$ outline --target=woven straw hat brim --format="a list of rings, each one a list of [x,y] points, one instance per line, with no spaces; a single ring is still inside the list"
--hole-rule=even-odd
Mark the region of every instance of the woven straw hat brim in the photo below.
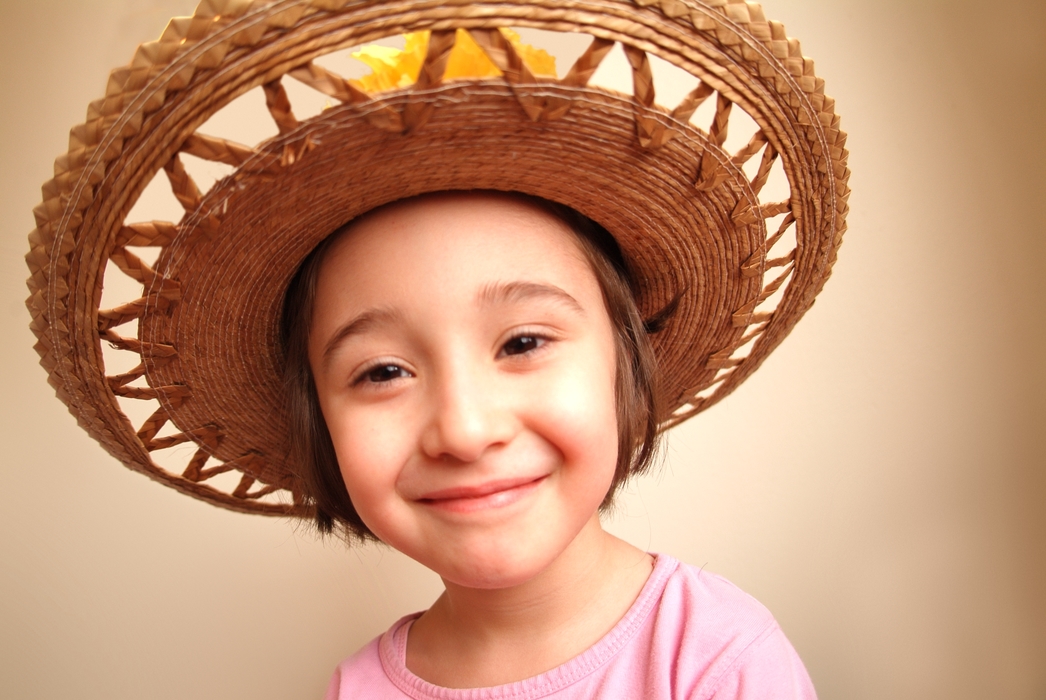
[[[453,5],[415,2],[356,4],[329,0],[322,2],[204,2],[192,19],[173,20],[161,41],[142,46],[130,68],[114,72],[107,97],[91,106],[88,123],[74,130],[71,151],[57,163],[30,239],[30,308],[43,364],[56,391],[85,428],[125,464],[185,492],[237,511],[307,515],[295,466],[290,463],[275,331],[288,282],[307,253],[338,226],[376,206],[412,195],[441,190],[486,189],[524,192],[564,203],[604,225],[618,240],[637,280],[640,309],[649,316],[678,296],[678,311],[652,340],[665,381],[665,428],[686,419],[727,395],[762,362],[808,308],[829,274],[843,232],[847,198],[844,135],[809,61],[753,3],[557,2]],[[419,28],[434,30],[420,78],[410,89],[368,96],[312,61],[334,50]],[[572,71],[559,81],[536,79],[495,27],[520,25],[587,33],[597,38]],[[233,98],[261,84],[281,135],[257,146],[245,146],[198,133],[200,125]],[[458,26],[467,28],[504,74],[497,79],[443,82],[440,78]],[[187,213],[180,222],[128,222],[126,216],[147,183],[162,169]],[[659,54],[702,80],[673,113],[656,107],[647,52]],[[633,96],[587,86],[587,79],[615,40],[624,46],[636,79]],[[280,81],[287,75],[329,95],[341,103],[299,123]],[[99,309],[102,279],[109,264],[142,283],[142,297],[114,309]],[[235,165],[235,172],[201,195],[182,164],[180,152]],[[743,109],[759,127],[746,147],[732,154],[723,149],[731,108]],[[759,193],[773,164],[783,166],[791,193],[786,201],[762,202]],[[100,342],[140,355],[141,363],[129,372],[106,373]],[[146,421],[132,426],[116,397],[156,402]],[[716,113],[707,130],[688,123],[689,112],[702,100],[715,100]],[[158,464],[157,452],[179,445],[190,447],[180,467]],[[795,238],[793,250],[769,259],[768,253],[785,231]],[[127,246],[160,247],[155,265],[144,264]],[[216,476],[237,476],[223,488]],[[137,338],[122,330],[137,322]]]

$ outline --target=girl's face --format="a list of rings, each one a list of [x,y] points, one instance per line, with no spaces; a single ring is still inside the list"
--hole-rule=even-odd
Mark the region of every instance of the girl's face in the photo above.
[[[495,195],[460,194],[432,197],[390,206],[358,221],[332,246],[320,268],[308,351],[320,402],[348,492],[359,515],[377,537],[460,586],[498,588],[524,583],[555,561],[585,527],[598,527],[597,510],[612,481],[617,453],[614,338],[600,287],[573,234],[557,218],[524,202]]]

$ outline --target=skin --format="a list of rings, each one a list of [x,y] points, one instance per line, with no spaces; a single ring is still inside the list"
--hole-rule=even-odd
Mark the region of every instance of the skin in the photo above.
[[[432,196],[386,207],[357,221],[332,247],[320,268],[308,351],[320,402],[350,497],[363,520],[380,539],[440,574],[447,590],[409,629],[406,667],[426,681],[449,687],[485,687],[527,678],[560,665],[598,641],[626,613],[651,572],[652,558],[602,530],[597,510],[612,481],[617,452],[614,339],[599,285],[573,234],[558,219],[524,202],[488,193]]]

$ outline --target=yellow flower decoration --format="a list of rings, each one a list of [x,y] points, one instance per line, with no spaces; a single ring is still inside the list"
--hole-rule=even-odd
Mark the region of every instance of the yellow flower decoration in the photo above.
[[[429,37],[428,31],[405,34],[405,48],[401,50],[374,45],[366,46],[351,55],[371,67],[372,73],[350,83],[367,92],[372,93],[407,87],[415,82],[426,54]],[[458,28],[455,44],[448,59],[444,79],[497,77],[502,72],[495,66],[467,31]],[[516,32],[502,28],[503,33],[519,54],[530,70],[537,76],[556,77],[555,58],[545,51],[523,43]]]

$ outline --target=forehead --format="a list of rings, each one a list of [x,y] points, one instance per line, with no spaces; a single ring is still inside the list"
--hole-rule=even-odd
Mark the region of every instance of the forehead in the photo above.
[[[385,206],[350,223],[331,246],[321,266],[318,295],[336,284],[342,291],[367,296],[366,292],[414,282],[451,288],[479,277],[500,281],[520,279],[596,284],[595,275],[577,235],[566,223],[539,205],[525,199],[494,193],[446,193],[407,200]]]

